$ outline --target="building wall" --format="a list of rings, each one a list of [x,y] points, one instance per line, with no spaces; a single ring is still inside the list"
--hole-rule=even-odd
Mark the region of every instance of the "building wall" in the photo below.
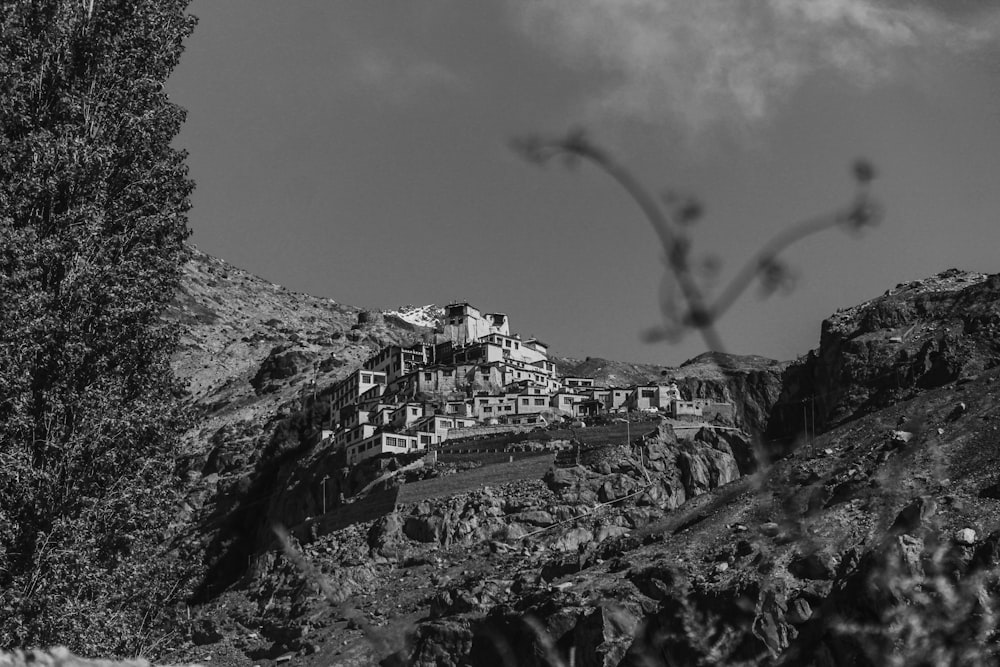
[[[389,346],[384,348],[364,362],[363,369],[385,373],[387,383],[391,383],[395,380],[412,372],[421,366],[428,364],[432,355],[432,349],[428,346],[419,345],[409,348],[398,346]]]
[[[691,416],[696,416],[701,417],[703,414],[703,409],[701,404],[697,402],[691,401],[674,400],[672,403],[671,412],[674,417]]]
[[[503,384],[506,386],[521,381],[527,381],[535,384],[547,386],[550,384],[551,377],[538,367],[512,362],[503,365]]]
[[[529,414],[536,414],[550,409],[548,397],[530,394],[521,394],[516,397],[516,405],[515,412],[520,415]]]
[[[426,416],[426,409],[423,404],[411,402],[407,402],[402,404],[392,413],[389,424],[391,428],[400,429],[404,429],[409,427]]]
[[[631,395],[631,390],[618,388],[611,388],[607,404],[609,411],[619,411],[627,409],[628,402]]]
[[[478,309],[466,303],[452,304],[446,307],[445,331],[445,335],[456,345],[466,345],[477,341],[490,333],[491,322],[483,316]]]
[[[509,335],[509,320],[506,314],[500,313],[489,313],[484,316],[488,320],[491,333],[498,333],[504,335]]]
[[[516,414],[517,406],[516,401],[518,397],[515,395],[505,395],[497,396],[491,395],[489,396],[477,396],[473,398],[473,413],[476,418],[482,421],[498,418],[510,414]]]
[[[501,419],[501,423],[520,426],[542,426],[547,425],[546,419],[539,414],[518,413],[520,414],[508,415]]]
[[[347,461],[349,465],[355,465],[363,460],[384,454],[398,454],[413,453],[426,450],[427,446],[433,443],[434,434],[423,434],[429,437],[421,441],[420,435],[406,435],[391,433],[378,433],[362,441],[347,447]]]
[[[672,394],[666,386],[654,385],[635,386],[627,402],[628,409],[633,410],[662,410],[666,411],[670,410],[673,399]]]
[[[359,369],[336,384],[331,399],[331,406],[335,414],[343,408],[354,404],[360,396],[373,389],[379,392],[383,390],[386,384],[386,378],[384,373],[370,371],[365,369]]]
[[[585,395],[561,392],[550,397],[550,405],[555,408],[562,410],[575,415],[575,406],[579,403],[587,399]]]

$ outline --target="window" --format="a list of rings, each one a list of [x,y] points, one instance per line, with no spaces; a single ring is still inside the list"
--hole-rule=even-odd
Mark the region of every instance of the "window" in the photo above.
[[[510,348],[511,346],[512,348],[512,344],[510,340],[506,340],[505,343],[506,347]]]
[[[490,413],[492,412],[492,408],[488,406],[484,406],[486,407],[483,407],[483,412],[486,413]]]
[[[429,382],[433,379],[432,373],[428,372],[424,372],[424,380]]]
[[[529,399],[521,399],[521,404],[524,405],[529,405]]]
[[[641,397],[644,398],[653,398],[654,396],[654,390],[650,390],[644,389],[645,390],[641,390]]]
[[[371,383],[371,378],[372,376],[368,374],[362,374],[361,377],[361,382],[364,383]]]
[[[537,406],[544,406],[545,404],[545,400],[540,398],[538,398],[534,400],[534,404]]]

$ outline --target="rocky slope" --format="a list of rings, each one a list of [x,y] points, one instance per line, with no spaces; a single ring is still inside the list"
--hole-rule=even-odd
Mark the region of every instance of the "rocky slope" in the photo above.
[[[312,444],[310,429],[322,415],[307,410],[314,376],[318,395],[381,344],[418,339],[429,331],[397,316],[373,313],[282,290],[206,256],[197,256],[173,317],[194,324],[176,366],[191,379],[193,404],[206,412],[204,428],[191,436],[190,474],[199,481],[184,519],[196,525],[207,561],[207,580],[172,659],[226,665],[270,665],[289,655],[295,665],[439,664],[478,665],[914,664],[937,651],[952,664],[992,664],[989,614],[999,611],[1000,428],[997,415],[1000,277],[950,272],[904,286],[826,320],[819,349],[790,365],[762,359],[703,355],[676,369],[634,367],[635,378],[674,379],[693,395],[737,399],[742,423],[783,438],[778,459],[761,470],[749,440],[705,431],[681,441],[665,426],[633,441],[538,437],[537,450],[501,463],[385,461],[335,483],[336,457]],[[563,365],[563,372],[612,378],[624,365],[594,359]],[[354,494],[383,474],[386,478],[320,520],[329,483]],[[293,534],[285,555],[266,537],[271,520],[286,521]]]
[[[280,413],[298,405],[314,389],[330,385],[358,367],[364,359],[385,345],[415,342],[431,331],[398,317],[342,304],[331,300],[293,292],[194,249],[192,258],[186,266],[181,289],[166,317],[182,326],[181,348],[174,358],[174,371],[187,382],[193,405],[200,411],[199,429],[190,435],[193,447],[212,441],[223,427],[231,431],[230,448],[236,450],[231,440],[239,440],[241,431],[254,431]]]
[[[206,576],[199,596],[213,596],[244,574],[260,540],[270,541],[260,524],[260,509],[289,484],[289,471],[310,457],[315,427],[329,417],[323,411],[323,396],[341,379],[382,346],[432,340],[434,330],[425,325],[435,324],[442,313],[437,306],[405,307],[389,312],[371,311],[291,291],[196,250],[185,269],[183,287],[166,317],[182,326],[184,334],[173,364],[177,374],[187,382],[192,408],[197,414],[197,428],[188,434],[186,464],[194,486],[177,522],[195,521],[201,526],[190,549],[205,553]],[[730,363],[725,371],[714,374],[710,364],[693,364],[681,373],[695,394],[725,399],[746,395],[749,401],[737,401],[754,426],[763,411],[753,402],[773,390],[743,391],[746,377],[773,377],[773,373],[757,372],[758,359],[748,364],[742,359]],[[332,500],[343,490],[348,497],[380,474],[377,470],[360,471],[343,481],[337,463],[323,458]],[[608,361],[608,366],[624,367],[620,362]]]
[[[819,348],[788,368],[783,389],[770,423],[770,434],[775,438],[802,431],[807,421],[811,430],[821,430],[895,403],[921,391],[975,375],[1000,363],[1000,302],[1000,276],[964,272],[952,269],[928,278],[899,285],[873,300],[839,311],[823,322]]]
[[[937,650],[936,664],[995,664],[997,646],[990,639],[989,615],[1000,609],[997,493],[1000,462],[996,408],[1000,384],[994,369],[965,384],[944,386],[834,429],[753,478],[736,481],[684,505],[666,517],[597,550],[602,557],[578,571],[566,572],[540,587],[510,596],[484,613],[465,611],[427,620],[417,628],[406,658],[415,664],[535,665],[568,663],[600,665],[793,664],[840,665],[917,664]],[[900,434],[894,425],[913,413],[923,416],[923,429]]]
[[[254,545],[259,522],[258,507],[270,494],[282,462],[308,447],[314,428],[325,415],[302,410],[325,390],[358,367],[362,361],[386,344],[412,344],[432,331],[396,316],[340,304],[332,300],[293,292],[194,249],[192,260],[186,265],[182,288],[165,318],[182,326],[181,345],[173,360],[174,371],[186,382],[197,426],[188,435],[184,464],[192,481],[191,492],[176,521],[193,525],[187,550],[204,554],[205,576],[198,595],[204,597],[222,589],[243,574]]]
[[[471,473],[434,466],[456,485],[432,487],[420,482],[405,483],[397,500],[376,516],[330,532],[295,530],[305,565],[267,550],[257,558],[254,574],[217,599],[198,608],[190,635],[197,646],[177,655],[178,659],[203,659],[209,654],[217,664],[247,664],[267,662],[289,652],[299,654],[299,664],[372,664],[394,652],[406,652],[419,620],[483,614],[526,591],[546,591],[550,582],[593,565],[630,543],[630,534],[664,517],[687,501],[753,472],[756,465],[749,440],[703,431],[692,440],[678,440],[667,425],[629,444],[599,445],[580,450],[578,461],[553,466],[551,456],[493,465],[492,485],[474,484]],[[313,575],[327,588],[327,596],[317,596],[313,584],[302,586]]]

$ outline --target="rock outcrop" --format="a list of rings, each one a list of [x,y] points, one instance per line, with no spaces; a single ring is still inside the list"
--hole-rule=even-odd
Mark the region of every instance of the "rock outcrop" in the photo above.
[[[861,305],[839,311],[823,322],[819,347],[788,369],[783,390],[770,417],[769,438],[787,437],[804,431],[806,423],[812,431],[820,431],[903,400],[919,392],[975,375],[1000,364],[1000,275],[990,276],[951,269],[923,280],[902,284]]]

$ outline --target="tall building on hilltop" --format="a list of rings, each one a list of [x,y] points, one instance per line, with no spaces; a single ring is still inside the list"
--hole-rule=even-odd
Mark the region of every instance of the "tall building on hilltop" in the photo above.
[[[446,337],[458,346],[470,344],[492,333],[510,336],[508,317],[502,313],[491,313],[483,314],[476,308],[467,302],[449,304],[446,308],[446,318],[444,328]]]

